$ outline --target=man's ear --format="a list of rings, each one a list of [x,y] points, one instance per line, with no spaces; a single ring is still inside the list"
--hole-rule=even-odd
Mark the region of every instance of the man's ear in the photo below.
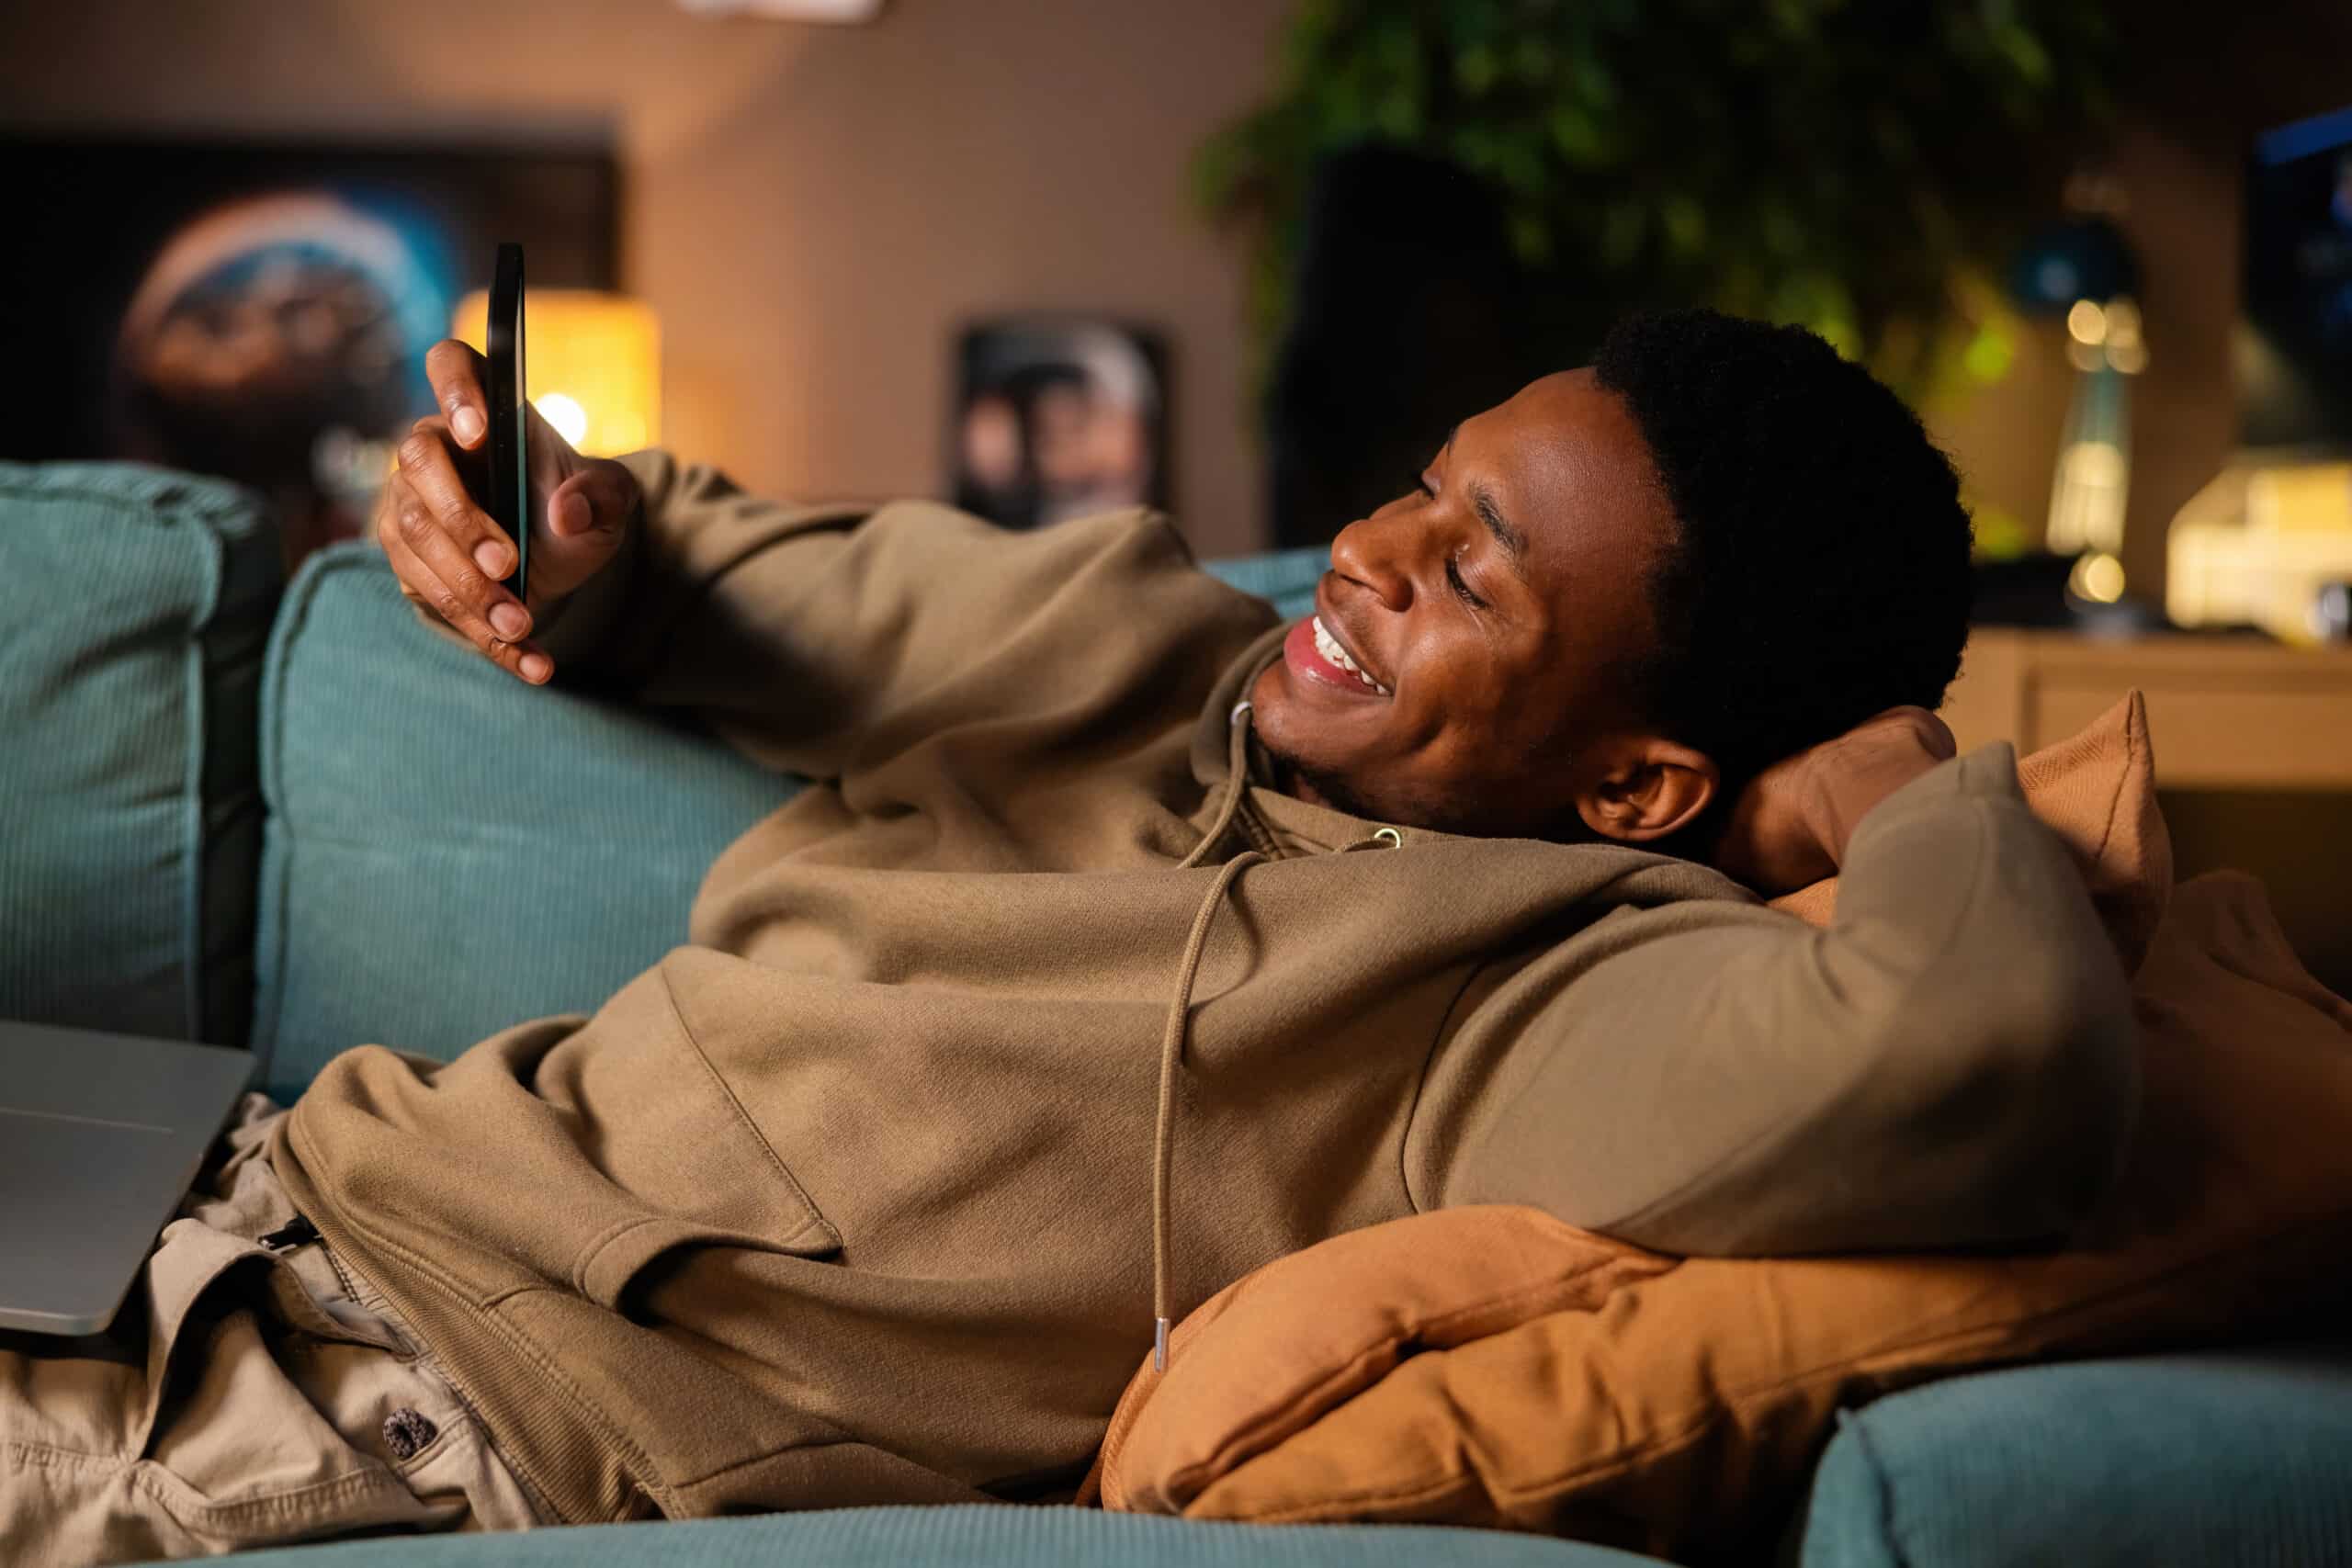
[[[1614,738],[1589,752],[1594,766],[1575,798],[1578,814],[1590,830],[1607,839],[1637,843],[1659,840],[1694,824],[1713,800],[1721,781],[1713,760],[1693,749],[1654,735]]]

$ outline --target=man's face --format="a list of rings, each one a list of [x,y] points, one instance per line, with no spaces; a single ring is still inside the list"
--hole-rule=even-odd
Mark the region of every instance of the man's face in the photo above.
[[[1538,836],[1573,829],[1577,796],[1648,734],[1618,672],[1657,645],[1647,582],[1676,527],[1644,440],[1620,400],[1585,369],[1542,378],[1500,406],[1463,422],[1419,477],[1421,486],[1341,530],[1316,596],[1320,623],[1380,690],[1318,653],[1314,619],[1300,622],[1250,693],[1257,735],[1283,765],[1292,792],[1358,815],[1460,832]]]

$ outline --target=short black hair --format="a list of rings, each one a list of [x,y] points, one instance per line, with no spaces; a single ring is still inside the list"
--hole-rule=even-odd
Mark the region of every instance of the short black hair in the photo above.
[[[1723,805],[1762,769],[1897,705],[1937,708],[1960,665],[1971,608],[1973,530],[1952,465],[1894,392],[1814,333],[1695,309],[1643,313],[1619,322],[1598,346],[1591,368],[1629,409],[1650,451],[1679,532],[1650,584],[1661,646],[1630,673],[1653,722],[1715,761],[1724,776]]]

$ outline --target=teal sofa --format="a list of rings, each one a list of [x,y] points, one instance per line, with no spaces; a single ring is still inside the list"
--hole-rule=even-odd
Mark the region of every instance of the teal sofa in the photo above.
[[[701,874],[724,846],[793,791],[677,716],[628,710],[592,693],[529,690],[417,626],[370,544],[337,545],[281,582],[276,540],[257,498],[217,480],[130,464],[0,465],[0,1016],[249,1045],[270,1092],[290,1099],[337,1050],[368,1040],[443,1057],[519,1019],[594,1009],[677,942]],[[1951,1380],[1848,1412],[1786,1526],[1735,1560],[1820,1568],[1911,1564],[2352,1563],[2352,1349],[2303,1346],[2034,1367]],[[1479,1530],[1394,1527],[1252,1527],[1011,1506],[883,1508],[478,1537],[359,1540],[253,1554],[253,1561],[348,1568],[393,1563],[927,1564],[1518,1564],[1590,1568],[1650,1561],[1597,1547]],[[1209,563],[1221,577],[1299,612],[1327,560],[1312,550]]]

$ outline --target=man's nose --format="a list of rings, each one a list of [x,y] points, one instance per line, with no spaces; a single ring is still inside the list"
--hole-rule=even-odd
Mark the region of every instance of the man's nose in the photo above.
[[[1412,597],[1411,578],[1408,566],[1414,531],[1396,518],[1375,515],[1349,524],[1335,539],[1332,547],[1332,567],[1337,573],[1371,590],[1386,609],[1400,611],[1408,606]]]

